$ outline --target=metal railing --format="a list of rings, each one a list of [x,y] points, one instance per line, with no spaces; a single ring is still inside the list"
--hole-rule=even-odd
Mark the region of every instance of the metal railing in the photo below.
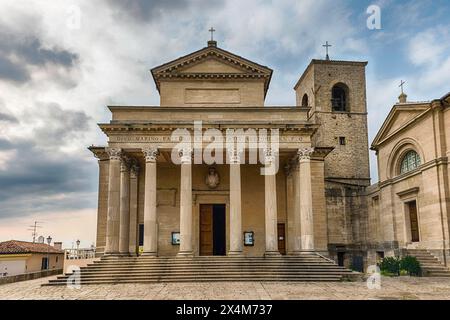
[[[95,257],[95,248],[90,248],[86,249],[65,249],[65,259],[68,260],[88,259],[96,258]]]

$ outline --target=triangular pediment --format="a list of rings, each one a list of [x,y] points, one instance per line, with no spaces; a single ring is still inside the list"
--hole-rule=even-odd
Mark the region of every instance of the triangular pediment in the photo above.
[[[408,105],[395,105],[392,109],[376,136],[372,144],[372,148],[376,147],[380,143],[393,135],[409,125],[428,111],[428,104],[418,104],[412,105],[406,104]]]
[[[158,90],[160,86],[161,81],[173,79],[186,79],[193,80],[198,79],[202,80],[207,79],[223,79],[227,80],[236,79],[262,79],[265,84],[264,88],[266,94],[272,74],[272,69],[256,63],[237,55],[217,47],[215,45],[211,45],[202,49],[164,64],[154,68],[151,71]]]
[[[178,70],[178,72],[183,73],[204,73],[221,74],[225,73],[230,74],[238,73],[240,74],[251,73],[251,71],[236,65],[225,62],[215,57],[208,57],[210,58],[203,59],[194,64],[187,65],[187,66]]]

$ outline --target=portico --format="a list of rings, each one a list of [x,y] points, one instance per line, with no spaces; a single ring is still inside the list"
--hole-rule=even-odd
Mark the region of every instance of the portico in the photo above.
[[[191,256],[199,254],[199,242],[200,204],[224,204],[226,209],[226,233],[227,255],[244,255],[256,251],[265,255],[279,255],[278,242],[280,236],[287,239],[293,246],[287,244],[290,254],[298,254],[304,251],[314,250],[314,222],[312,200],[311,167],[311,158],[320,162],[322,149],[315,152],[313,148],[307,146],[297,149],[281,149],[280,163],[281,170],[275,174],[260,175],[261,164],[242,164],[239,156],[229,157],[229,164],[193,164],[193,150],[181,150],[181,164],[172,164],[170,157],[170,149],[162,143],[160,147],[155,144],[147,144],[140,148],[122,143],[117,146],[104,148],[100,147],[90,147],[91,151],[99,157],[100,171],[108,165],[107,176],[108,184],[107,191],[105,246],[104,253],[110,255],[133,255],[140,254],[148,256],[169,255],[177,254]],[[207,176],[208,167],[218,171],[221,180],[218,186],[212,189],[202,182]],[[263,210],[249,210],[247,205],[243,211],[242,199],[248,202],[249,194],[260,194],[259,202],[263,204]],[[259,249],[249,248],[244,252],[243,234],[246,230],[255,232]],[[162,224],[167,211],[173,212],[174,207],[178,213],[178,219],[172,226],[170,233]],[[164,250],[168,245],[172,246],[170,237],[172,232],[179,232],[180,243],[171,250]],[[166,188],[168,181],[157,183],[164,179],[164,172],[169,170],[175,172],[166,178],[176,180],[176,185],[171,183],[172,188]],[[286,235],[277,235],[277,226],[281,219],[289,228]],[[256,185],[248,181],[243,183],[243,179],[255,179],[257,187],[249,192],[242,185]],[[139,224],[143,225],[143,242],[139,253]],[[263,228],[259,225],[248,228],[252,220],[264,221]],[[287,217],[286,203],[293,203],[291,217]],[[285,190],[286,182],[293,179],[293,190]],[[139,211],[143,212],[143,219],[139,219]],[[249,221],[244,229],[243,219]],[[159,250],[158,245],[162,242],[163,249]],[[266,161],[274,161],[269,157]]]

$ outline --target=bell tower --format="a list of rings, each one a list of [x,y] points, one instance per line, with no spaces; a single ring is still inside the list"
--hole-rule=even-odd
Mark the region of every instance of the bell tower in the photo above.
[[[366,186],[370,184],[366,95],[365,68],[368,62],[321,60],[312,60],[308,67],[295,86],[297,106],[311,107],[309,118],[321,126],[313,138],[315,146],[334,147],[333,151],[325,159],[325,175],[327,180],[360,186]]]

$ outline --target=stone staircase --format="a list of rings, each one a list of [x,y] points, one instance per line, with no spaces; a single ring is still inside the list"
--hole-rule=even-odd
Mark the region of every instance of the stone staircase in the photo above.
[[[420,263],[423,271],[423,276],[434,277],[450,277],[450,269],[440,262],[440,260],[433,255],[426,249],[408,249],[407,252],[408,255],[416,257]]]
[[[86,267],[82,267],[80,271],[80,284],[107,284],[130,283],[175,282],[224,281],[331,281],[356,280],[361,278],[361,274],[357,273],[336,265],[333,261],[314,253],[296,256],[265,257],[233,257],[225,256],[203,257],[104,257]],[[68,277],[72,274],[66,274],[43,285],[66,285]]]

